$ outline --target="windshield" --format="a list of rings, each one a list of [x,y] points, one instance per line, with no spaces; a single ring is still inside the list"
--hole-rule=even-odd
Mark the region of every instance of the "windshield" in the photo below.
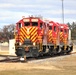
[[[32,22],[32,26],[38,26],[38,22]]]
[[[30,22],[24,22],[24,26],[29,26],[30,24]]]

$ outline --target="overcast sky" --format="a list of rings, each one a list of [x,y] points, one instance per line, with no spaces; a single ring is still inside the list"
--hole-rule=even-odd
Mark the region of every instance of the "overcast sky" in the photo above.
[[[5,25],[14,24],[19,20],[23,17],[21,16],[25,16],[26,17],[30,15],[35,15],[33,16],[40,15],[44,17],[42,18],[46,18],[52,20],[56,22],[62,23],[62,0],[0,0],[0,27],[3,27]],[[71,24],[74,20],[75,23],[76,19],[76,0],[64,0],[64,21],[65,23],[70,22]]]

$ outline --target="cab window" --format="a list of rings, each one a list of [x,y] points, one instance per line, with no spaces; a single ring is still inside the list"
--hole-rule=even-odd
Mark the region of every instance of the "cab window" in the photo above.
[[[63,32],[62,28],[61,30],[60,28],[60,32]]]
[[[38,26],[38,22],[32,22],[32,26]]]
[[[68,30],[64,29],[64,33],[67,33],[67,31]]]
[[[43,24],[41,22],[40,24],[40,28],[42,29],[43,28]]]
[[[55,25],[54,28],[55,33],[57,29]]]
[[[52,30],[52,26],[49,26],[49,30]]]
[[[30,24],[30,22],[24,22],[24,26],[29,26]]]
[[[18,23],[18,27],[19,29],[23,26],[22,25],[21,23]]]

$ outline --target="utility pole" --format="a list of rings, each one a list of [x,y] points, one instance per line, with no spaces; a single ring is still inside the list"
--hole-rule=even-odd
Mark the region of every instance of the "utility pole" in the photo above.
[[[64,25],[64,5],[63,0],[62,1],[62,21]]]

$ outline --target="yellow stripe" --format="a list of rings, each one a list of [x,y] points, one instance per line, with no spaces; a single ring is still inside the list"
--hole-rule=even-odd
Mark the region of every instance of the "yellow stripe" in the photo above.
[[[34,26],[31,32],[35,33],[33,32],[37,31],[37,28],[35,27]]]
[[[20,39],[19,39],[21,43],[25,40],[24,39],[23,40],[21,36]]]
[[[25,36],[25,32],[27,35],[26,31],[26,28],[22,28],[22,31]]]
[[[22,28],[20,33],[22,33],[25,38],[24,34],[25,34]]]
[[[36,31],[36,29],[33,29],[33,31],[31,33],[32,36]]]
[[[30,37],[31,36],[27,36],[28,40]]]
[[[37,37],[33,38],[30,40],[34,41],[34,39],[37,39],[35,38]]]
[[[37,38],[37,29],[38,28],[35,27],[31,28],[30,33],[32,35],[31,38],[32,41],[35,42]]]
[[[23,31],[24,27],[22,27],[20,31],[20,36],[21,34],[20,38],[20,42],[23,42],[26,37],[24,36],[25,34],[24,29]]]
[[[37,38],[38,37],[36,37],[32,39],[31,39],[34,43]]]
[[[24,41],[20,40],[21,43],[24,43],[22,42]]]
[[[30,38],[30,34],[27,34],[27,30],[26,32],[27,27],[25,28],[23,28],[23,30],[24,34],[22,34],[26,37],[24,38]]]
[[[50,34],[49,37],[50,39],[52,36],[52,34]]]
[[[31,41],[35,42],[36,40],[36,38],[35,38]]]
[[[52,34],[52,31],[49,31],[49,34]]]
[[[23,32],[20,33],[23,38],[25,38],[25,36],[21,33]]]
[[[23,36],[20,36],[20,39],[24,41],[25,40],[21,37]]]
[[[37,31],[31,38],[31,39],[35,38],[36,34],[37,36]]]
[[[30,31],[31,27],[29,27],[29,32],[27,32],[28,30],[28,28],[25,29],[27,29],[26,34],[26,38],[30,38]]]
[[[52,30],[50,30],[49,33],[48,41],[51,42],[52,40]]]
[[[30,29],[30,32],[31,34],[34,28],[33,27]]]

